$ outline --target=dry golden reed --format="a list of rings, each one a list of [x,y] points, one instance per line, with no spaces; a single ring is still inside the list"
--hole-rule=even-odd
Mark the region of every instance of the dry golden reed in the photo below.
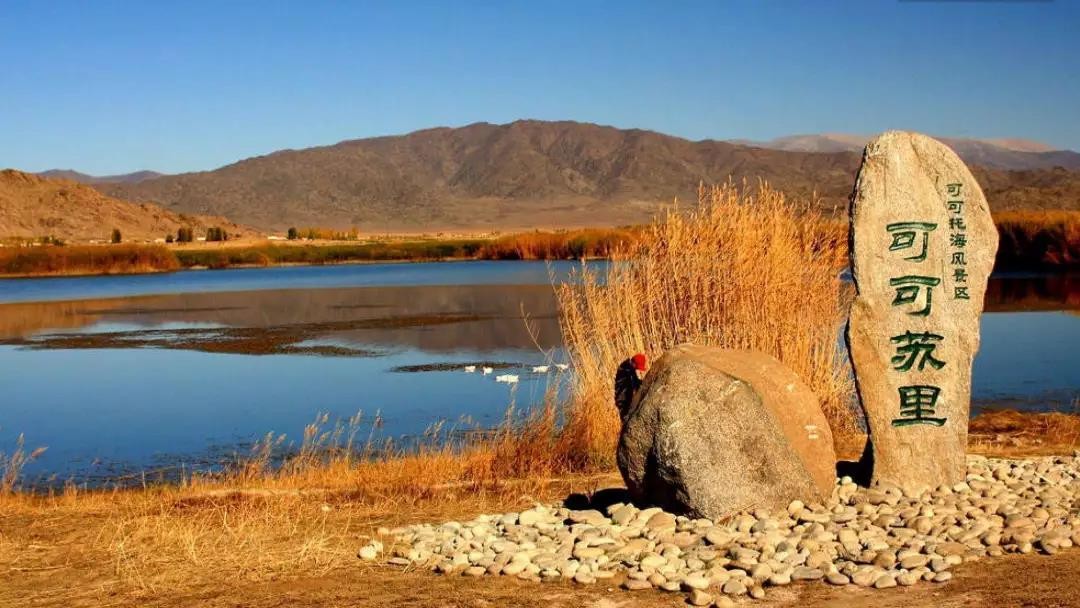
[[[839,276],[846,262],[845,233],[830,225],[809,205],[792,202],[764,183],[752,190],[726,185],[699,188],[698,206],[684,213],[672,207],[628,247],[613,254],[610,263],[598,271],[585,262],[576,280],[556,287],[564,341],[575,372],[573,394],[563,439],[565,452],[576,460],[610,465],[619,426],[611,395],[613,373],[620,362],[638,351],[653,357],[682,342],[764,351],[786,363],[817,393],[836,433],[854,431],[856,419],[852,409],[852,383],[839,337],[849,297]]]
[[[162,245],[118,244],[114,245],[7,247],[0,249],[0,275],[67,275],[90,274],[125,274],[175,270],[180,268],[175,256]]]

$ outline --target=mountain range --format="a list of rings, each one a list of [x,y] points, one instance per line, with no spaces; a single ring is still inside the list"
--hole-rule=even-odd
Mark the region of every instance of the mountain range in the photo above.
[[[52,169],[37,174],[44,177],[66,179],[86,184],[109,183],[134,183],[163,176],[164,174],[155,171],[143,170],[124,174],[101,176],[95,176],[68,169]]]
[[[966,163],[991,168],[1010,170],[1047,169],[1059,166],[1074,170],[1080,168],[1080,153],[1068,150],[1056,150],[1044,143],[1022,139],[981,139],[936,137],[955,151]],[[735,140],[731,143],[772,149],[803,152],[860,152],[872,136],[841,134],[812,134],[786,136],[767,141]]]
[[[502,230],[639,223],[650,219],[665,203],[693,200],[698,183],[765,180],[794,197],[813,199],[826,210],[844,211],[860,159],[860,136],[799,136],[756,145],[712,140],[692,141],[647,130],[617,128],[586,123],[523,120],[501,125],[479,123],[457,128],[432,128],[403,135],[350,140],[327,146],[274,152],[207,171],[120,181],[94,182],[93,187],[114,198],[158,204],[175,213],[218,216],[265,230],[283,230],[289,226],[358,227],[364,231]],[[1080,209],[1080,165],[1075,152],[1049,151],[1035,142],[1008,140],[949,140],[967,159],[995,209]],[[1003,163],[1023,168],[1016,171],[997,167]],[[993,159],[980,163],[992,151]]]
[[[231,236],[254,234],[251,230],[228,221],[224,218],[179,214],[148,203],[134,203],[107,196],[87,185],[64,179],[53,178],[8,169],[0,171],[0,237],[32,237],[51,236],[66,240],[109,240],[113,228],[119,229],[125,240],[152,240],[174,234],[181,227],[192,227],[198,235],[203,235],[208,227],[219,226],[227,230]]]

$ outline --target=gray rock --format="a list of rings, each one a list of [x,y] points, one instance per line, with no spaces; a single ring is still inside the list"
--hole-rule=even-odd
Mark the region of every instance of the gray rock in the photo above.
[[[713,603],[713,596],[703,591],[695,589],[689,593],[688,600],[691,605],[696,606],[708,606]]]
[[[823,499],[832,488],[832,478],[823,491],[807,463],[815,469],[826,461],[831,469],[836,460],[828,427],[817,401],[803,399],[809,391],[789,368],[763,353],[681,345],[665,353],[651,369],[623,425],[617,453],[618,465],[633,498],[676,512],[685,512],[717,520],[752,505],[783,512],[794,499]],[[797,436],[789,427],[794,419],[817,421],[799,428]]]
[[[701,574],[691,574],[682,580],[682,586],[688,590],[695,589],[705,590],[711,585],[711,580],[707,577]]]
[[[784,586],[792,583],[791,573],[783,572],[781,573],[773,573],[768,579],[768,583],[773,586]]]
[[[877,589],[896,587],[897,583],[894,573],[886,573],[880,575],[875,581],[873,586]]]
[[[724,594],[740,596],[747,594],[747,588],[741,579],[732,578],[723,584],[721,589]]]
[[[802,567],[796,567],[791,575],[792,580],[797,581],[803,581],[818,580],[824,577],[824,572],[821,570],[816,568]]]
[[[947,571],[943,571],[935,574],[933,578],[933,582],[941,583],[946,582],[952,579],[952,572]]]
[[[862,570],[854,573],[851,577],[853,583],[861,587],[868,587],[873,586],[882,574],[879,570],[870,569],[868,570]]]
[[[580,584],[590,584],[595,583],[595,579],[590,573],[584,572],[579,572],[573,577],[573,581]]]
[[[903,572],[896,575],[896,583],[902,586],[910,586],[915,584],[920,580],[920,575],[914,572]]]
[[[837,572],[831,572],[826,575],[825,580],[830,584],[840,586],[848,585],[851,581],[849,577],[841,573]]]
[[[943,485],[952,486],[964,480],[972,361],[979,344],[979,322],[987,279],[993,265],[998,238],[984,195],[970,171],[951,149],[935,140],[915,133],[889,131],[871,141],[866,148],[851,203],[852,259],[857,296],[851,308],[847,337],[861,402],[868,420],[873,458],[873,480],[893,483],[913,495]]]

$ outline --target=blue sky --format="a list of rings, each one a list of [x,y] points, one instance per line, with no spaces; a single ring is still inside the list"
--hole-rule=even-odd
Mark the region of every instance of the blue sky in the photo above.
[[[1080,2],[932,2],[607,2],[580,0],[573,2],[242,2],[65,2],[0,0],[0,165],[34,171],[65,167],[102,175],[146,168],[169,172],[202,170],[283,148],[300,148],[348,139],[483,121],[501,123],[520,118],[568,119],[650,129],[694,139],[767,138],[788,134],[822,132],[872,133],[893,127],[953,136],[1029,138],[1080,151]]]

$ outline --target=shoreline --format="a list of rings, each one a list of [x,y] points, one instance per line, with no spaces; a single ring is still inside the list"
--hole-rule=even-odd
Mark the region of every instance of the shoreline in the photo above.
[[[231,264],[223,267],[215,267],[203,264],[166,269],[144,269],[128,271],[84,271],[9,273],[0,273],[0,285],[3,281],[29,279],[49,279],[124,276],[157,275],[193,271],[208,271],[279,268],[392,264],[430,264],[462,262],[591,262],[607,260],[611,258],[600,256],[587,256],[582,258],[575,257],[503,259],[480,257],[454,257],[405,259],[397,258],[375,259],[352,259],[321,262],[275,262],[266,264],[252,263]],[[1080,274],[1080,268],[1064,265],[1053,267],[1044,266],[1027,268],[1010,266],[993,272],[992,277],[1019,277],[1064,276]],[[316,247],[327,247],[330,245],[316,245]]]
[[[153,275],[168,274],[191,271],[210,271],[271,268],[286,267],[309,267],[355,265],[400,264],[436,263],[457,262],[486,261],[516,261],[514,260],[488,260],[480,258],[444,258],[440,259],[429,259],[407,260],[402,259],[368,260],[359,259],[335,261],[319,263],[291,262],[286,262],[267,264],[240,264],[232,265],[222,268],[215,268],[205,265],[186,266],[173,269],[155,269],[126,272],[108,272],[77,271],[61,273],[45,273],[0,274],[0,281],[26,279],[42,279]]]
[[[278,244],[269,241],[245,242],[196,247],[154,244],[48,246],[0,249],[0,278],[7,279],[65,276],[102,276],[126,274],[147,274],[188,269],[213,269],[384,263],[470,261],[547,261],[609,258],[614,251],[631,243],[636,233],[631,229],[612,228],[556,232],[540,232],[513,234],[497,238],[435,239],[352,242],[324,241]]]

